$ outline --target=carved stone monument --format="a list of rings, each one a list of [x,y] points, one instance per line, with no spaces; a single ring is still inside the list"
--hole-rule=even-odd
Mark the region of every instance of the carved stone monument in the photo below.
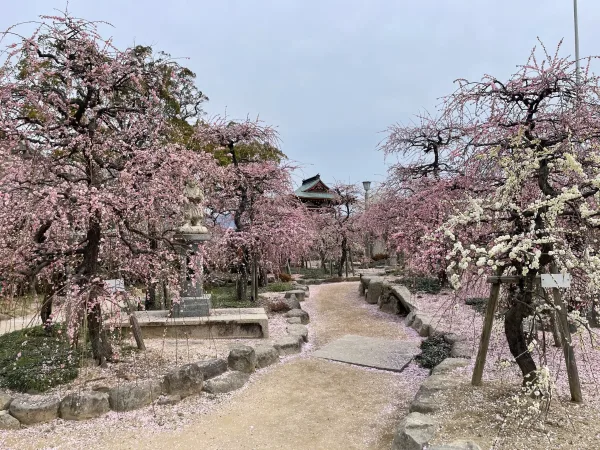
[[[191,317],[208,316],[211,308],[210,294],[204,294],[202,286],[202,273],[194,284],[193,280],[194,274],[190,274],[187,265],[187,256],[190,249],[192,254],[196,254],[200,243],[210,239],[210,234],[204,224],[203,202],[204,198],[202,191],[195,182],[187,183],[184,191],[188,201],[184,210],[184,223],[179,229],[176,237],[182,246],[182,275],[180,303],[173,306],[173,317]]]

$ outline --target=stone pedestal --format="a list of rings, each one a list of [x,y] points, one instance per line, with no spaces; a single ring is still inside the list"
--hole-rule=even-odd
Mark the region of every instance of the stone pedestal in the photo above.
[[[204,294],[202,284],[202,274],[200,274],[200,279],[195,284],[188,274],[186,260],[188,248],[191,246],[192,253],[196,253],[201,242],[207,241],[210,237],[209,232],[203,232],[199,233],[181,233],[176,237],[182,244],[182,278],[180,302],[173,305],[173,317],[193,317],[210,316],[211,302],[211,296],[208,294]]]
[[[209,316],[212,307],[210,294],[205,294],[195,297],[182,297],[180,303],[173,305],[173,317],[177,318],[182,317],[196,317]]]

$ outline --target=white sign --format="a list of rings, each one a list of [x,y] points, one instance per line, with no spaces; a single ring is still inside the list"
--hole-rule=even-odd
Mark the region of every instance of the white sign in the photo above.
[[[569,288],[571,284],[571,274],[541,274],[541,283],[542,287],[547,288]]]
[[[113,292],[121,292],[125,291],[125,284],[123,279],[114,279],[110,280],[105,280],[105,285],[108,291],[112,293]]]

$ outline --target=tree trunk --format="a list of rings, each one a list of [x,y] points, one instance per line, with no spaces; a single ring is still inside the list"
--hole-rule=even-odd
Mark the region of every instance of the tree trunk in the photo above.
[[[267,271],[263,266],[259,264],[258,271],[258,281],[259,287],[263,287],[267,286],[267,281],[268,283],[267,276]]]
[[[346,261],[347,255],[347,239],[345,236],[342,240],[342,252],[337,274],[338,274],[338,277],[342,277],[343,275],[344,266]]]
[[[562,341],[561,337],[560,332],[556,318],[556,311],[552,311],[549,313],[550,317],[550,322],[553,338],[555,348],[556,347],[562,347]]]
[[[511,286],[509,295],[512,297],[510,302],[511,306],[505,315],[505,333],[510,350],[523,374],[523,384],[535,381],[535,372],[537,368],[528,348],[523,330],[523,319],[531,314],[531,292],[526,292],[523,287],[519,287]]]
[[[88,330],[92,348],[92,352],[93,358],[97,361],[100,366],[105,366],[107,360],[112,360],[113,356],[112,348],[107,331],[103,328],[101,310],[100,304],[94,300],[91,307],[88,310],[87,318],[88,324]]]
[[[251,285],[251,300],[252,302],[256,302],[258,297],[258,276],[257,259],[254,255],[252,258]]]
[[[249,260],[248,255],[244,254],[242,263],[238,267],[237,297],[237,301],[246,301],[248,297],[248,292],[249,270]]]
[[[327,271],[327,266],[326,262],[325,253],[323,252],[319,252],[320,259],[321,263],[321,267],[324,273],[328,272]]]
[[[89,293],[86,305],[89,336],[91,342],[93,358],[101,365],[104,365],[107,360],[112,360],[113,354],[112,348],[107,334],[102,325],[101,304],[97,301],[99,286],[94,285],[91,280],[97,275],[98,269],[98,259],[101,235],[101,231],[98,218],[92,218],[87,233],[87,241],[83,255],[83,260],[77,272],[83,277],[83,281],[88,283]]]
[[[40,312],[42,323],[45,329],[49,329],[50,323],[49,321],[51,317],[52,313],[52,309],[54,293],[54,289],[51,289],[51,291],[45,294],[41,308]]]
[[[169,297],[168,293],[167,284],[163,282],[162,285],[164,304],[164,308],[169,311],[171,310],[172,304],[171,300]]]

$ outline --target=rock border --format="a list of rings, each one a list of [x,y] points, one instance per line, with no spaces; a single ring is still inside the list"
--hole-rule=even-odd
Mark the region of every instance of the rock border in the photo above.
[[[481,450],[479,446],[471,441],[459,441],[448,444],[427,445],[434,437],[439,427],[437,422],[429,414],[439,411],[439,406],[432,397],[437,392],[454,388],[460,384],[460,379],[449,375],[453,369],[468,365],[471,357],[470,346],[467,346],[462,337],[454,333],[448,333],[437,330],[433,318],[424,312],[420,312],[411,300],[412,294],[404,285],[393,283],[381,276],[360,276],[359,292],[369,304],[377,304],[380,310],[395,315],[405,315],[404,324],[416,330],[421,337],[437,336],[441,335],[446,342],[451,345],[451,356],[434,367],[429,377],[423,382],[409,407],[409,413],[403,420],[394,437],[392,444],[392,450],[421,450],[425,448],[429,450]]]
[[[84,391],[67,394],[62,398],[54,394],[44,395],[12,394],[0,393],[0,430],[17,429],[36,424],[49,422],[58,418],[66,420],[86,420],[100,417],[112,410],[120,412],[129,411],[142,408],[154,403],[161,405],[176,404],[184,398],[204,392],[208,394],[218,394],[230,392],[242,388],[253,372],[271,365],[279,361],[280,357],[300,353],[303,345],[309,339],[309,331],[306,325],[310,320],[307,312],[301,309],[293,309],[286,313],[289,325],[286,329],[287,335],[274,340],[272,344],[268,342],[258,344],[254,347],[242,343],[234,344],[231,348],[227,358],[218,358],[198,361],[177,367],[158,379],[147,379],[125,383],[108,389]],[[300,288],[308,295],[308,286]]]

